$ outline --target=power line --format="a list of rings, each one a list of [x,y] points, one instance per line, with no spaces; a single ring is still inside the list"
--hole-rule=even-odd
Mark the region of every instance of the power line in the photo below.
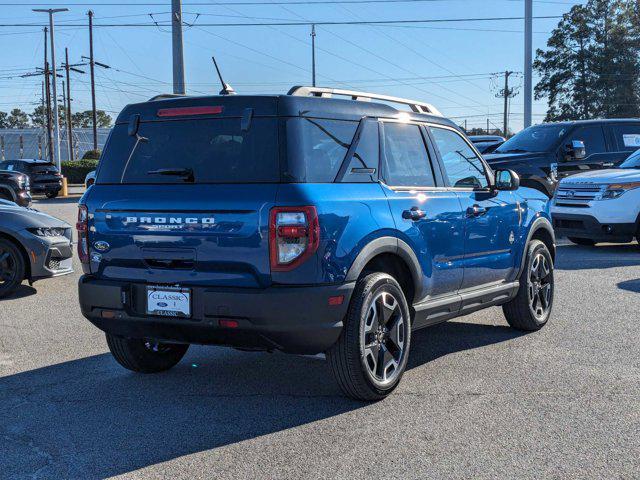
[[[310,5],[355,4],[367,4],[420,3],[430,3],[447,1],[451,0],[318,0],[314,1],[310,0],[294,0],[285,2],[268,2],[269,5]],[[84,3],[56,3],[56,5],[79,6],[166,6],[166,3],[150,2],[143,2],[134,4],[130,3],[112,2],[86,2]],[[264,6],[266,2],[251,1],[231,2],[187,2],[182,5],[184,6]],[[2,3],[0,6],[35,6],[48,5],[48,3],[37,2],[33,3],[12,2],[10,3]]]
[[[523,16],[514,16],[512,17],[479,17],[457,18],[425,19],[409,19],[346,21],[317,21],[261,22],[217,23],[200,23],[196,26],[203,27],[255,27],[264,26],[268,27],[275,26],[301,26],[322,25],[327,26],[348,25],[352,26],[363,25],[391,25],[414,24],[441,23],[476,22],[509,21],[524,20]],[[94,24],[94,27],[99,27],[103,28],[107,27],[112,28],[120,27],[124,28],[135,27],[170,27],[172,23],[149,22],[151,23],[108,23]],[[43,27],[43,24],[29,23],[2,23],[0,27]],[[535,16],[534,19],[558,19],[563,17],[556,15],[551,15],[547,16]],[[86,24],[72,24],[66,23],[64,27],[86,27]]]

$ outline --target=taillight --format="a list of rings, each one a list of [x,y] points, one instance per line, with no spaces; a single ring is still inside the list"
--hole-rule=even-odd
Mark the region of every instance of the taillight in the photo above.
[[[159,109],[157,112],[157,116],[162,117],[189,116],[196,115],[213,115],[220,114],[224,111],[222,106],[195,106],[193,107],[185,107],[169,108]]]
[[[272,271],[290,271],[302,263],[318,249],[319,243],[319,225],[317,211],[314,206],[304,206],[302,207],[274,207],[270,213],[270,262]]]
[[[81,263],[88,264],[89,262],[88,227],[88,211],[86,205],[79,205],[78,216],[78,220],[76,224],[76,228],[78,236],[78,241],[77,245],[78,255]]]

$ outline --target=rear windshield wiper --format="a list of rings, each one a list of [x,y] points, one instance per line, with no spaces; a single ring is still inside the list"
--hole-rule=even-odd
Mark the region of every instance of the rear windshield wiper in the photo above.
[[[160,169],[148,171],[147,174],[152,175],[159,175],[172,176],[183,177],[186,182],[195,182],[194,171],[190,168],[167,168],[165,169]]]

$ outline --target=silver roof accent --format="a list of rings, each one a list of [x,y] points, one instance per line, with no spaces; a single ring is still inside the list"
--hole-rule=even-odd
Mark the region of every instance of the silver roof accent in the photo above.
[[[416,113],[424,113],[439,116],[443,116],[441,112],[431,104],[402,98],[372,93],[331,88],[304,86],[294,86],[289,90],[288,95],[297,96],[309,96],[325,98],[330,98],[334,96],[344,96],[349,97],[353,100],[364,101],[376,100],[407,105]]]
[[[187,96],[183,94],[179,94],[163,93],[165,94],[160,94],[156,95],[148,100],[149,101],[154,101],[173,98],[178,98],[185,97]]]

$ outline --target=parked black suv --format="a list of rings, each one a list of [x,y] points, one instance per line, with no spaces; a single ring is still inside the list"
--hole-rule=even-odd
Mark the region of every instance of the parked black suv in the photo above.
[[[43,194],[50,198],[55,198],[62,188],[62,176],[55,165],[45,160],[29,159],[20,159],[18,160],[9,160],[0,162],[0,170],[5,170],[19,172],[23,173],[29,176],[32,194]]]
[[[2,170],[0,165],[0,200],[6,200],[14,202],[21,206],[26,207],[30,205],[31,201],[29,182],[29,177],[26,175],[18,172]]]
[[[630,153],[640,148],[640,119],[602,119],[552,123],[536,125],[523,130],[496,149],[493,154],[484,156],[493,169],[512,169],[519,174],[522,185],[538,189],[551,198],[559,179],[573,174],[596,169],[610,168],[616,166],[626,159]]]

